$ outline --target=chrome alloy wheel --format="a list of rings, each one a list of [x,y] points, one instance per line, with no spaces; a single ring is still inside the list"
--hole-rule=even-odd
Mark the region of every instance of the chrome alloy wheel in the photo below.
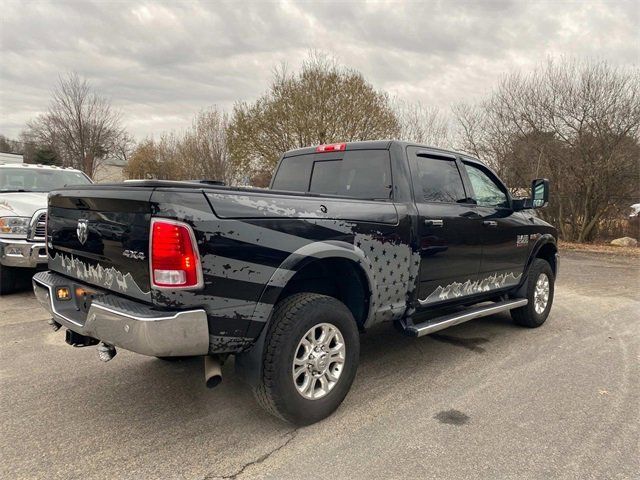
[[[550,290],[549,278],[545,273],[541,273],[538,278],[536,282],[534,294],[534,308],[536,313],[540,315],[544,312],[547,306],[549,298]]]
[[[307,399],[314,400],[324,397],[335,387],[343,371],[346,349],[343,336],[337,327],[329,323],[321,323],[308,330],[299,343],[294,356],[292,368],[293,381],[298,393]]]

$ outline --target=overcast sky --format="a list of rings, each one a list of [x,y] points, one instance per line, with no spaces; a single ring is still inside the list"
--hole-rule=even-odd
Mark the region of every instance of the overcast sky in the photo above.
[[[0,133],[15,138],[30,118],[45,110],[58,75],[74,70],[87,78],[121,110],[125,125],[137,138],[187,127],[196,110],[215,104],[230,111],[236,100],[253,100],[266,88],[275,66],[284,61],[295,70],[310,49],[319,49],[336,56],[341,63],[360,70],[373,85],[401,98],[447,109],[453,102],[476,100],[487,94],[503,74],[516,69],[529,69],[550,56],[592,57],[623,65],[639,65],[639,14],[637,1],[501,1],[356,3],[322,2],[154,2],[106,1],[49,2],[24,0],[0,0],[1,69],[0,74]]]

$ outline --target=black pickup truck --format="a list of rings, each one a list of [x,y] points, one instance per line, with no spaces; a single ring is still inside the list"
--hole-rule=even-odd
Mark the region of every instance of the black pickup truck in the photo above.
[[[53,328],[66,327],[66,342],[75,346],[97,345],[100,358],[109,361],[119,348],[165,359],[187,356],[205,356],[205,382],[211,387],[221,381],[220,363],[233,353],[236,370],[253,388],[260,403],[271,413],[297,424],[309,424],[330,415],[344,399],[356,374],[359,354],[359,334],[378,322],[392,321],[406,334],[419,337],[465,321],[508,310],[516,323],[530,328],[542,325],[550,312],[558,266],[556,230],[534,213],[548,202],[548,181],[534,179],[530,198],[514,199],[498,176],[478,160],[456,153],[400,141],[371,141],[325,145],[286,152],[281,158],[269,189],[240,189],[198,182],[143,181],[69,188],[50,193],[46,236],[49,271],[38,273],[32,281],[37,298],[51,314]]]

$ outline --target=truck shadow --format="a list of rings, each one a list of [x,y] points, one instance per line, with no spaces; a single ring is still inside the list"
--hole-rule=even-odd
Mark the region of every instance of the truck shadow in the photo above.
[[[12,273],[11,283],[8,289],[7,294],[11,294],[27,292],[32,290],[31,278],[39,271],[34,269],[20,268],[15,268]]]
[[[82,392],[82,403],[94,411],[104,412],[106,415],[93,415],[86,419],[92,428],[114,429],[114,417],[125,415],[128,424],[144,430],[154,423],[161,424],[163,429],[190,429],[204,421],[213,429],[226,429],[249,421],[270,431],[285,432],[290,426],[268,415],[257,405],[249,387],[241,382],[235,374],[232,358],[223,367],[223,383],[212,390],[205,388],[202,358],[190,358],[169,362],[123,352],[109,364],[108,375],[96,373],[92,388]],[[361,352],[358,376],[343,408],[339,410],[340,415],[349,415],[349,404],[371,401],[371,391],[394,391],[401,394],[407,378],[417,371],[425,378],[442,370],[443,360],[454,368],[461,362],[468,361],[468,356],[486,352],[493,340],[502,336],[516,335],[524,330],[511,324],[508,314],[500,314],[453,327],[441,333],[416,339],[402,335],[390,324],[382,324],[361,336]],[[77,393],[70,391],[59,401],[77,403]]]

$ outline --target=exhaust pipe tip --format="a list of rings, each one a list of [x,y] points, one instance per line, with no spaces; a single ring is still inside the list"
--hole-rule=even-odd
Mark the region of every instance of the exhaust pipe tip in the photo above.
[[[107,362],[111,360],[116,356],[117,352],[115,347],[107,344],[103,342],[99,342],[101,343],[97,346],[98,359],[104,362]]]
[[[222,382],[221,363],[218,357],[210,356],[204,356],[204,363],[205,383],[208,388],[213,388],[217,386]]]
[[[206,380],[206,384],[207,388],[213,388],[219,385],[222,381],[222,376],[220,375],[214,375]]]

